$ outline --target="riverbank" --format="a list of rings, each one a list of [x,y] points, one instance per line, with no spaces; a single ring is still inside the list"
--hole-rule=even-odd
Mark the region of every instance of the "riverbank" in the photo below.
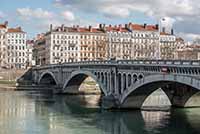
[[[10,81],[4,80],[0,80],[0,90],[16,90],[16,81]]]
[[[11,86],[0,85],[0,91],[13,91],[17,90],[16,85],[15,87]]]

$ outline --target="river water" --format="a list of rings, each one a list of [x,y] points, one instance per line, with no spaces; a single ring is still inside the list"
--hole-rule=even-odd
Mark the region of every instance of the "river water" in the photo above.
[[[35,92],[15,91],[11,92],[1,91],[0,94],[0,134],[200,134],[200,109],[196,108],[190,109],[172,109],[168,111],[106,111],[98,109],[81,107],[73,103],[76,100],[70,101],[70,96],[58,96],[48,95],[44,93]]]

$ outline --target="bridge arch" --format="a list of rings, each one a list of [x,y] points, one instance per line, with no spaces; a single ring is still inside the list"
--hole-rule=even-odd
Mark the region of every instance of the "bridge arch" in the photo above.
[[[178,106],[184,107],[188,100],[191,99],[192,96],[195,96],[200,89],[200,80],[194,77],[184,76],[185,75],[180,76],[172,75],[167,75],[157,74],[159,75],[154,75],[143,77],[143,78],[139,80],[129,88],[122,94],[120,102],[121,102],[121,106],[124,107],[125,103],[128,101],[136,101],[133,104],[135,108],[141,108],[141,106],[147,97],[153,92],[159,88],[164,88],[163,90],[166,94],[171,102],[172,105],[176,106],[180,105]],[[179,105],[178,102],[172,102],[174,99],[170,92],[175,92],[181,91],[181,89],[177,90],[179,87],[184,88],[184,86],[186,90],[191,90],[189,93],[183,96],[178,96],[182,99]],[[129,100],[128,99],[131,95],[135,96],[135,97]],[[172,87],[175,89],[168,89],[173,86],[178,86],[178,88],[176,87]]]
[[[75,85],[77,87],[75,87],[76,89],[79,88],[82,83],[87,77],[91,77],[99,86],[102,93],[103,93],[106,97],[108,93],[106,89],[105,84],[102,83],[104,82],[100,80],[101,78],[106,79],[102,77],[105,77],[100,75],[103,73],[99,72],[95,72],[94,74],[88,71],[75,71],[73,72],[72,72],[70,76],[65,82],[62,89],[63,92],[66,92],[66,88],[71,85]]]
[[[43,72],[40,76],[38,80],[38,84],[41,84],[50,85],[48,84],[53,85],[58,85],[58,82],[56,78],[53,73],[49,71],[44,71],[46,72]]]

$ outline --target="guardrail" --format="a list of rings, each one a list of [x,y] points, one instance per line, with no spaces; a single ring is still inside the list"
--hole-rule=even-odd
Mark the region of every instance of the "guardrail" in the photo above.
[[[179,65],[196,66],[200,66],[200,60],[195,60],[191,61],[185,60],[107,60],[105,61],[85,61],[75,62],[71,62],[59,64],[52,64],[43,66],[35,67],[33,68],[41,68],[54,67],[70,65],[96,65],[94,64],[99,65],[99,64],[104,65],[124,65],[122,64],[126,65],[128,64],[129,65],[135,65],[133,64],[137,65],[141,64],[142,65],[161,65],[165,66],[170,65]]]

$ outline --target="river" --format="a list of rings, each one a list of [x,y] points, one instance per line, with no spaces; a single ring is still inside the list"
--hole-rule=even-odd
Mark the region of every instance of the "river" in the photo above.
[[[71,100],[69,96],[60,96],[50,95],[43,93],[32,91],[27,92],[25,91],[0,91],[0,134],[200,134],[200,108],[186,109],[173,109],[166,111],[107,111],[94,108],[89,108],[81,107],[72,103],[68,100]]]

